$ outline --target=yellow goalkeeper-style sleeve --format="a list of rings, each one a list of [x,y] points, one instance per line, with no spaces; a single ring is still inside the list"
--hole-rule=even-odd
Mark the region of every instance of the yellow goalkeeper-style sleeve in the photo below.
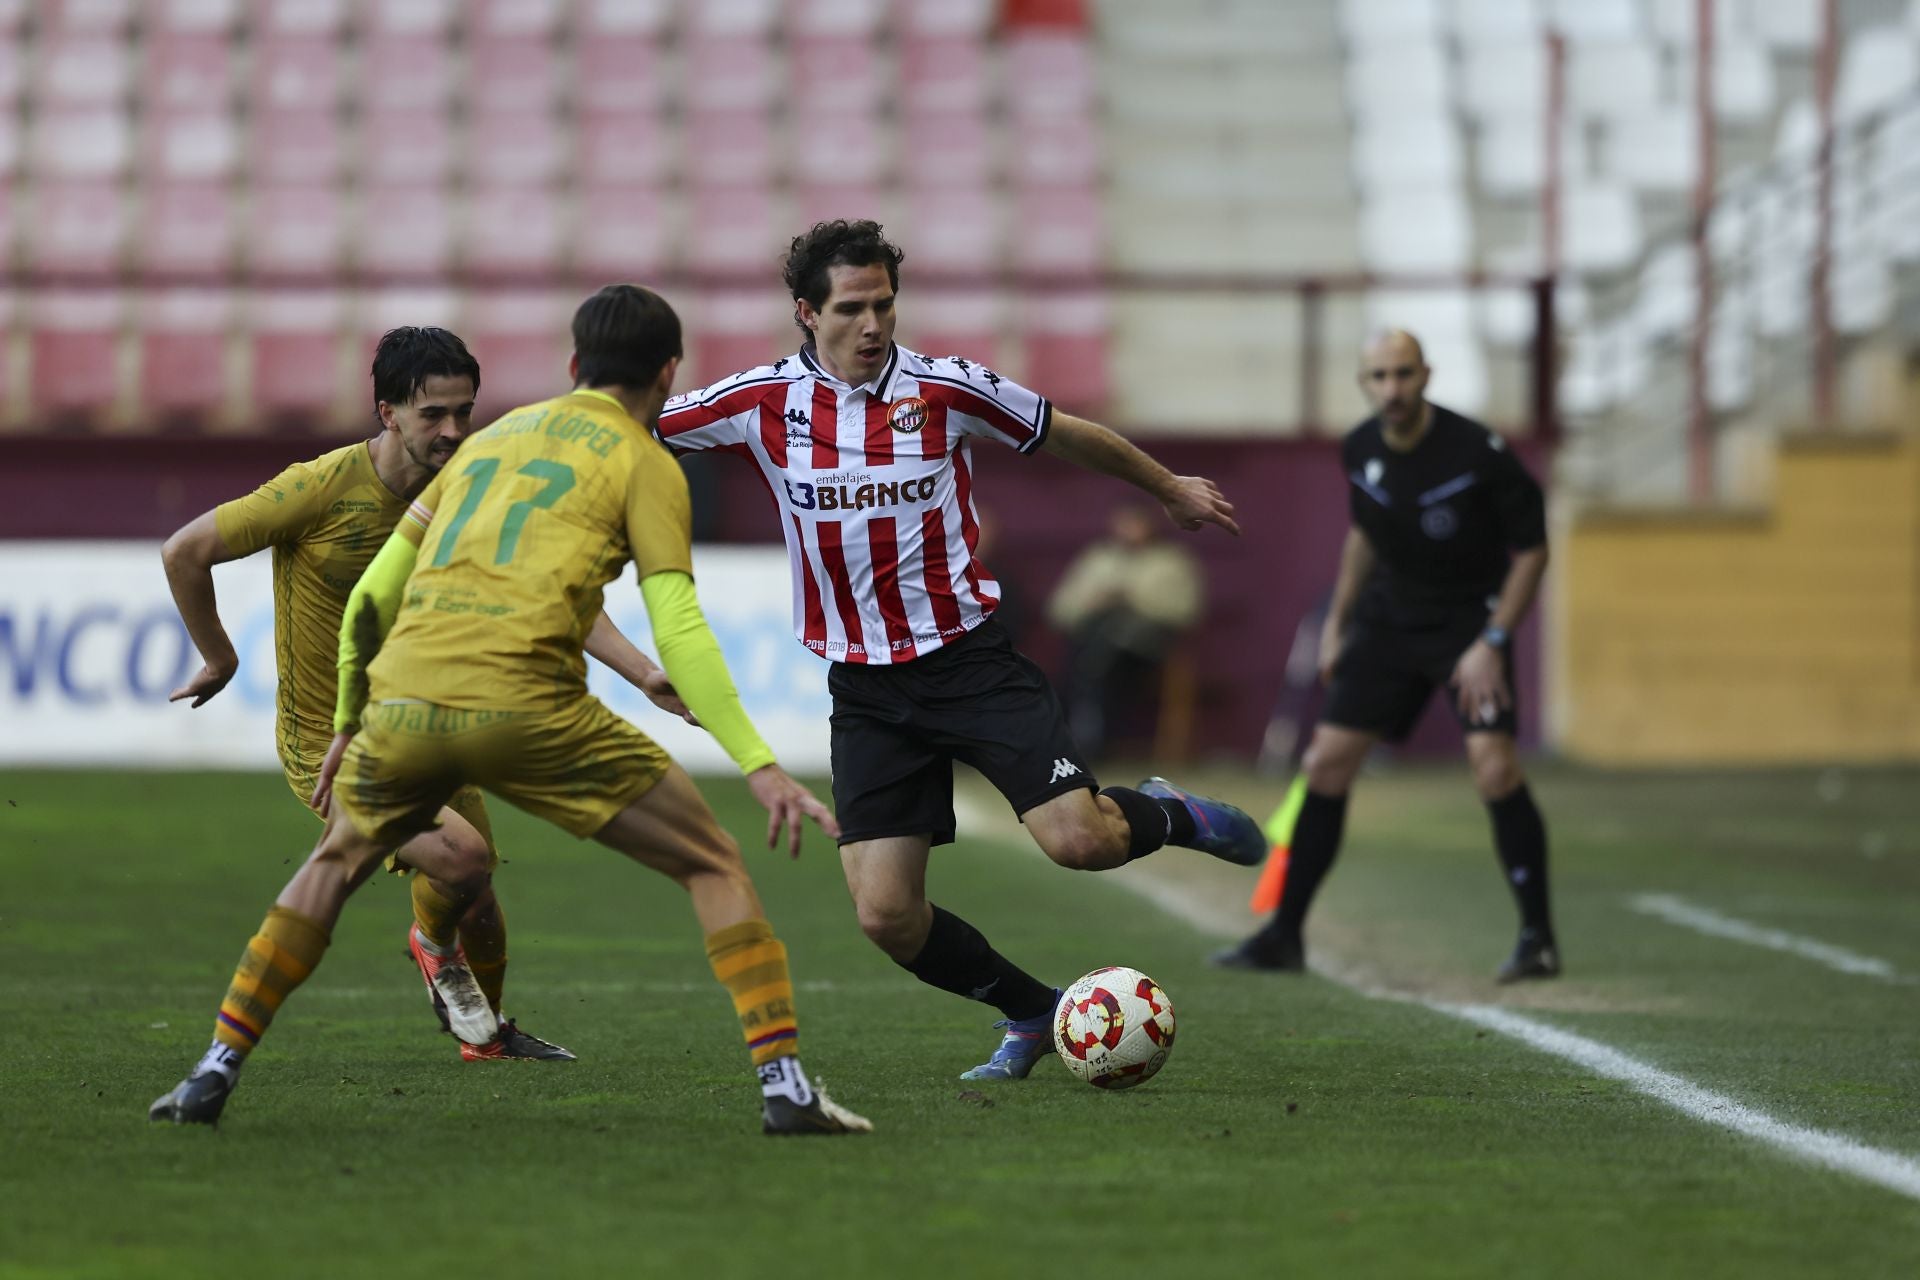
[[[661,664],[689,708],[745,775],[776,762],[776,758],[745,712],[718,645],[698,603],[691,576],[683,571],[667,570],[647,575],[640,583]]]
[[[351,591],[342,619],[337,660],[338,680],[334,727],[336,734],[357,730],[369,693],[367,669],[394,623],[409,576],[414,566],[423,529],[404,517]]]

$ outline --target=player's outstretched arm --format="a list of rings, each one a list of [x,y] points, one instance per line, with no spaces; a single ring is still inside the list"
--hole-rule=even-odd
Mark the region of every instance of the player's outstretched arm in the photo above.
[[[228,546],[218,528],[214,511],[207,511],[175,532],[163,543],[162,560],[170,590],[190,637],[205,663],[195,675],[170,694],[169,702],[192,698],[191,706],[197,708],[218,694],[237,672],[237,655],[218,613],[212,566],[242,557]]]
[[[790,855],[799,857],[804,818],[812,818],[829,837],[837,838],[840,831],[829,809],[782,770],[745,711],[717,643],[699,606],[690,574],[679,570],[665,570],[647,575],[640,580],[661,664],[693,713],[746,776],[750,790],[769,814],[768,848],[777,848],[782,830],[787,830]]]
[[[1165,507],[1170,518],[1183,530],[1193,531],[1211,523],[1237,536],[1240,531],[1233,508],[1213,482],[1201,476],[1177,476],[1110,428],[1055,410],[1043,448],[1057,456],[1089,470],[1116,477],[1150,494]]]
[[[632,643],[603,611],[597,617],[585,643],[586,652],[607,666],[640,691],[658,708],[699,728],[699,722],[687,706],[664,671]]]

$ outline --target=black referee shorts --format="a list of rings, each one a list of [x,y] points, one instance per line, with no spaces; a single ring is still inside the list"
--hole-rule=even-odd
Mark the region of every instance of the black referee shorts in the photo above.
[[[1475,609],[1433,629],[1404,629],[1366,621],[1350,625],[1334,668],[1330,690],[1321,718],[1324,723],[1374,733],[1389,742],[1400,742],[1411,732],[1436,689],[1447,689],[1448,702],[1465,733],[1488,732],[1515,734],[1517,727],[1517,692],[1510,646],[1501,650],[1508,687],[1513,699],[1505,709],[1494,708],[1492,717],[1482,717],[1483,708],[1473,708],[1471,716],[1460,716],[1449,685],[1455,664],[1486,627],[1487,612]]]
[[[1059,795],[1098,786],[1067,727],[1064,710],[1049,681],[1035,664],[1014,650],[1004,630],[992,620],[934,652],[897,665],[834,664],[830,667],[832,787],[842,844],[888,837],[929,835],[937,846],[955,839],[952,762],[969,764],[985,776],[1020,815]]]

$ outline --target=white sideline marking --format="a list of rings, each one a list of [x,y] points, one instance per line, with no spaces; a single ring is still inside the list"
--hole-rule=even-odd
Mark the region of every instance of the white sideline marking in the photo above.
[[[1790,1124],[1597,1041],[1496,1006],[1458,1004],[1383,989],[1317,963],[1314,972],[1365,997],[1413,1003],[1440,1014],[1479,1026],[1618,1082],[1697,1121],[1749,1137],[1794,1158],[1869,1182],[1920,1201],[1920,1160],[1867,1145],[1840,1134]],[[1244,928],[1244,916],[1223,910],[1189,886],[1141,874],[1119,874],[1109,879],[1204,933],[1236,937]],[[1007,840],[1006,833],[978,806],[962,802],[955,805],[960,827],[976,838]]]
[[[1796,955],[1843,973],[1894,981],[1897,976],[1891,963],[1788,932],[1758,925],[1693,904],[1670,894],[1640,894],[1629,901],[1630,909],[1696,932]]]

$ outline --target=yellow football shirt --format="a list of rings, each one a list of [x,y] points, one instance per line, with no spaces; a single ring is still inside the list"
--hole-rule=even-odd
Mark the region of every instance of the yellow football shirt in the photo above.
[[[663,571],[691,572],[691,515],[686,479],[667,450],[610,395],[578,391],[516,410],[473,436],[420,497],[399,527],[420,549],[394,624],[368,669],[372,700],[416,700],[454,708],[537,711],[563,706],[586,695],[585,639],[602,608],[603,589],[632,559],[642,578]]]
[[[338,634],[349,593],[406,510],[406,500],[389,490],[376,473],[368,441],[362,441],[291,466],[248,495],[215,508],[216,528],[229,549],[241,557],[272,546],[277,692],[276,736],[280,757],[291,774],[298,766],[303,775],[317,767],[331,740],[336,691]]]

